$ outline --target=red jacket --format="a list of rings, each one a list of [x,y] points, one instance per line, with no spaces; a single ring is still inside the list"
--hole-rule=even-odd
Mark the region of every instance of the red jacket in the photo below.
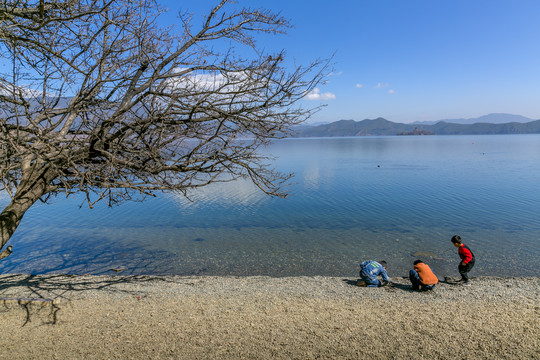
[[[414,265],[414,269],[418,274],[423,285],[434,285],[438,283],[438,279],[427,264],[421,263],[417,263],[419,264]]]
[[[463,244],[458,248],[458,253],[464,265],[474,260],[474,255],[467,245]]]

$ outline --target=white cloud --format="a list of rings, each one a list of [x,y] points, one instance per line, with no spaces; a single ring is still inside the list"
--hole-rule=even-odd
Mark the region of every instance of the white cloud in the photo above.
[[[391,89],[387,92],[390,94],[394,94],[395,92],[395,90]]]
[[[374,88],[385,88],[389,86],[389,84],[387,83],[383,83],[379,82]]]
[[[365,85],[357,83],[355,86],[357,88],[361,88]]]
[[[0,84],[0,95],[8,97],[13,96],[14,92],[16,97],[20,95],[25,98],[35,98],[43,96],[43,91],[38,89],[34,89],[24,86],[18,86],[2,82]],[[52,97],[57,96],[53,93],[48,93]]]
[[[321,93],[319,88],[314,88],[311,92],[306,95],[306,99],[309,100],[331,100],[336,98],[335,94],[329,92]]]
[[[226,78],[222,74],[218,73],[192,73],[190,69],[180,68],[175,69],[175,73],[179,74],[178,78],[173,78],[169,79],[169,85],[176,88],[187,88],[199,91],[215,91],[221,87],[226,83]]]

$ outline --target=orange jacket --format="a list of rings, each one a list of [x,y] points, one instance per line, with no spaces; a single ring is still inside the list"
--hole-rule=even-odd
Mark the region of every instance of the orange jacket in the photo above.
[[[419,264],[414,265],[414,269],[418,274],[420,278],[422,284],[427,285],[434,285],[438,283],[438,279],[427,264],[421,263],[417,263]]]

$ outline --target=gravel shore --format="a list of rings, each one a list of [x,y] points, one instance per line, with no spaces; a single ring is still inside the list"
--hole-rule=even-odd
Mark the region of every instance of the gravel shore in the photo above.
[[[540,278],[473,278],[471,287],[440,283],[433,292],[412,292],[407,279],[392,277],[393,286],[375,289],[355,286],[356,278],[309,277],[272,278],[268,277],[176,277],[126,276],[0,275],[0,359],[302,359],[540,359]]]

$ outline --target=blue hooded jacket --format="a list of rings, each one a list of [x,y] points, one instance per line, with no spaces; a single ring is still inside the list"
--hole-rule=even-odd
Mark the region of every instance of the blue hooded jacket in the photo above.
[[[370,279],[375,280],[373,281],[377,280],[377,275],[381,275],[384,281],[389,282],[389,280],[386,271],[383,266],[379,263],[375,261],[371,260],[369,260],[360,264],[361,272],[362,273]]]

